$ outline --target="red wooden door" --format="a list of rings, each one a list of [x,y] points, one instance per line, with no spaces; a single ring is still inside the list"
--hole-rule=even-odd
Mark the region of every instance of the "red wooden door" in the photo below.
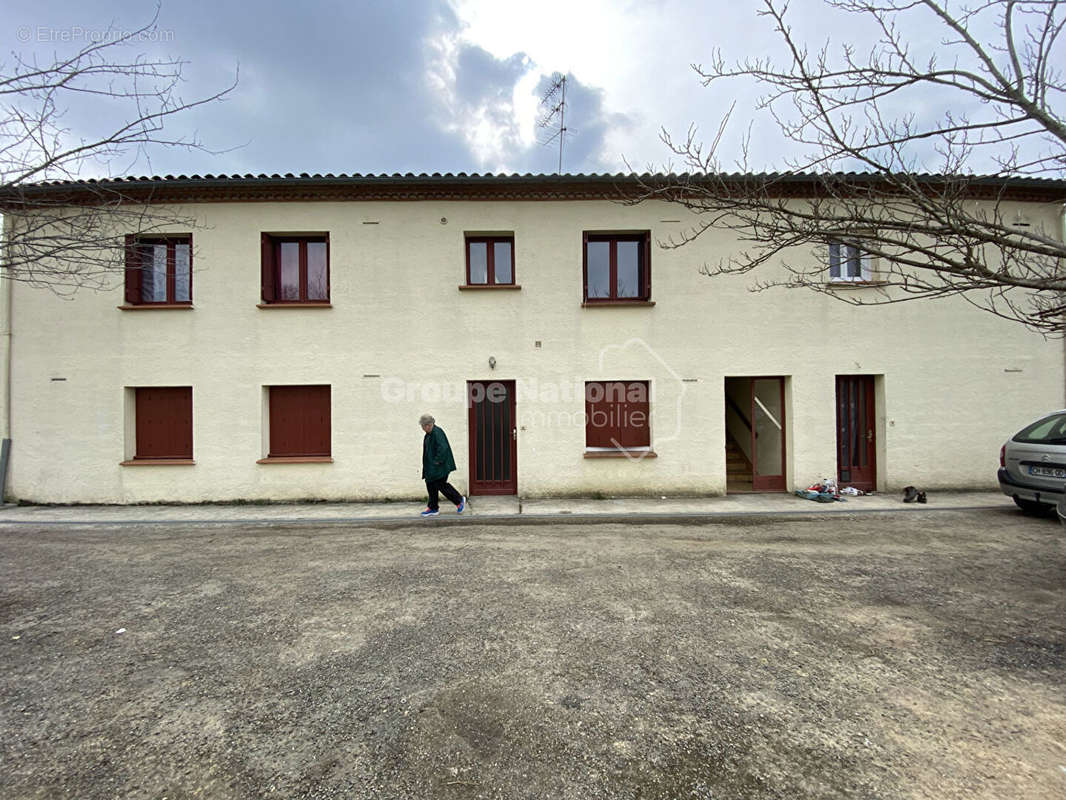
[[[469,461],[470,476],[468,494],[473,495],[511,495],[517,493],[517,428],[515,410],[515,381],[469,381],[468,386],[469,428]]]
[[[874,388],[874,377],[861,376],[836,376],[837,450],[838,456],[838,479],[840,486],[851,486],[865,491],[876,489],[876,454]]]

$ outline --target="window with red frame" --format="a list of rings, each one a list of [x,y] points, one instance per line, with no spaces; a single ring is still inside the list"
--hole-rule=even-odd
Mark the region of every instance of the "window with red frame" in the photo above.
[[[192,387],[138,387],[135,391],[135,460],[193,459],[192,433]]]
[[[585,233],[583,251],[584,301],[588,303],[600,303],[646,301],[650,300],[650,239],[648,233],[604,234]]]
[[[269,458],[302,457],[331,457],[331,387],[326,385],[269,386]]]
[[[466,236],[467,285],[513,285],[515,281],[514,260],[514,236]]]
[[[650,447],[650,422],[649,383],[645,381],[611,381],[607,382],[585,382],[586,447],[622,449]]]
[[[261,237],[261,257],[262,301],[268,304],[301,303],[329,303],[329,235],[275,235],[263,233]]]
[[[192,291],[192,248],[190,235],[173,235],[154,237],[127,235],[125,242],[125,301],[131,305],[191,305]]]

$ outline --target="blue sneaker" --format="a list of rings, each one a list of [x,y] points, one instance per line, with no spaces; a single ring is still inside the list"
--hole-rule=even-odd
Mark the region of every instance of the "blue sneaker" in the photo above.
[[[430,517],[439,515],[439,510],[438,510],[428,508],[421,512],[421,517]]]
[[[466,498],[467,497],[463,496],[460,503],[457,507],[457,514],[462,514],[466,507]]]

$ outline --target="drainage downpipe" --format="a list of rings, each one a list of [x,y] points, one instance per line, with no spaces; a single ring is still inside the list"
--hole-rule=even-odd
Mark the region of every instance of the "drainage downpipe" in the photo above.
[[[0,416],[0,502],[7,502],[7,477],[11,446],[12,413],[11,408],[11,381],[13,286],[5,265],[0,261],[0,394],[0,400],[3,406]],[[7,232],[8,223],[0,225],[0,231]],[[6,249],[7,236],[0,245]],[[4,252],[0,249],[0,260],[4,257]]]

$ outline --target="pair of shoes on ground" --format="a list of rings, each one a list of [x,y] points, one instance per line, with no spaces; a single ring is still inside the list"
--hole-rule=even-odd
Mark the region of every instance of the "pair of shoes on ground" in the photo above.
[[[439,515],[439,509],[434,509],[426,508],[421,514],[422,517],[430,517]],[[457,507],[457,514],[462,514],[466,508],[467,500],[465,496],[463,496],[460,503]]]
[[[917,502],[923,504],[927,504],[927,497],[925,491],[919,491],[913,486],[904,487],[903,503],[910,503]]]

